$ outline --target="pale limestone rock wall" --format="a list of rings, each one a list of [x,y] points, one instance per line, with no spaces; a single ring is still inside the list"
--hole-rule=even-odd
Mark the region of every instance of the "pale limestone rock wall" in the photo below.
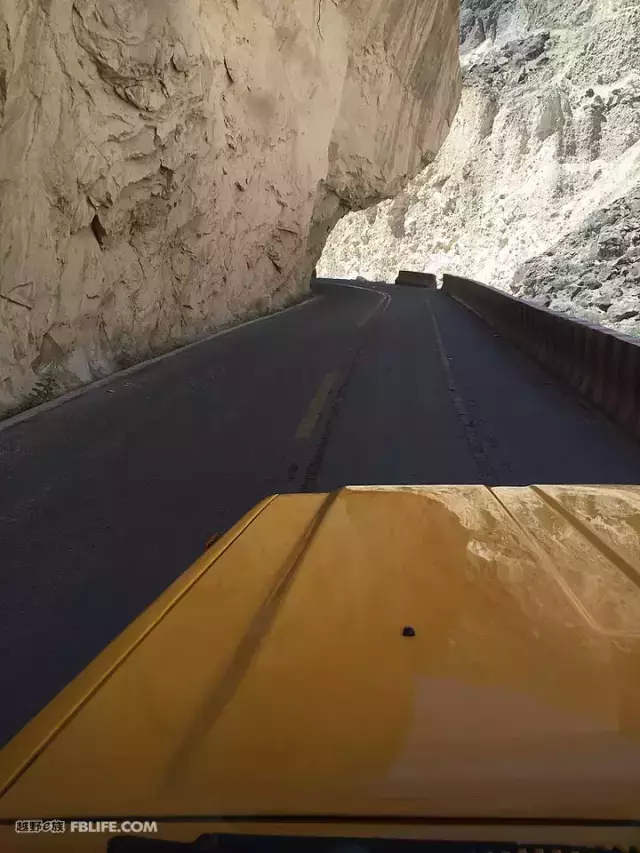
[[[304,292],[329,230],[342,214],[393,194],[434,157],[452,122],[461,92],[457,48],[458,0],[153,0],[0,0],[0,412],[33,402],[257,312],[280,307]]]
[[[317,269],[319,274],[393,281],[399,268],[463,274],[537,300],[551,308],[640,335],[640,271],[637,266],[640,176],[640,3],[636,0],[461,0],[461,56],[463,71],[463,97],[450,133],[435,162],[418,175],[396,199],[344,218],[332,234]]]

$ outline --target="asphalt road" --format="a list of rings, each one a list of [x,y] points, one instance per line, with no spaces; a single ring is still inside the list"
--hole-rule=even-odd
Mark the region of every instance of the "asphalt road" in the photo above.
[[[640,483],[640,448],[491,331],[471,313],[441,293],[392,286],[319,282],[315,298],[283,313],[238,328],[112,380],[65,403],[0,430],[0,675],[4,700],[0,705],[0,743],[5,742],[199,555],[209,534],[227,529],[260,499],[274,492],[333,489],[345,484],[434,483],[530,484],[535,482]]]

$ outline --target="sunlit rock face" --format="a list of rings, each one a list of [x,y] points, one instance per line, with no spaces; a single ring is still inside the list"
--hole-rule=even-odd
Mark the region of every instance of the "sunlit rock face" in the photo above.
[[[317,270],[320,275],[354,276],[393,281],[399,268],[457,272],[534,299],[550,307],[628,332],[640,333],[640,293],[638,192],[640,177],[640,4],[633,0],[462,0],[461,21],[462,102],[449,136],[436,159],[392,201],[345,218],[333,231]]]
[[[460,95],[457,0],[187,0],[178,3],[125,0],[17,0],[0,4],[0,412],[34,402],[258,312],[280,307],[305,292],[328,232],[341,215],[397,193],[436,154],[452,123]]]

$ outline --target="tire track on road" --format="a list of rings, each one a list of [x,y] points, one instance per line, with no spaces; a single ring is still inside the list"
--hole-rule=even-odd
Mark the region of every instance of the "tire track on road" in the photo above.
[[[442,338],[434,309],[428,297],[425,301],[434,331],[434,335],[452,402],[464,431],[465,437],[481,478],[485,485],[496,485],[496,472],[486,448],[475,427],[475,423],[468,410],[466,404],[455,380],[449,358],[446,353],[444,342]]]

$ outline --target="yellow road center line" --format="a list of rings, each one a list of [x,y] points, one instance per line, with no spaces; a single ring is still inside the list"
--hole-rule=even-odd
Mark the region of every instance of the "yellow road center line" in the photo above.
[[[356,324],[357,328],[363,328],[377,313],[383,304],[384,303],[390,301],[390,297],[385,294],[381,294],[382,297],[373,307],[367,314],[367,315]],[[378,292],[373,290],[372,290],[369,292]]]
[[[325,376],[312,400],[310,405],[299,425],[295,435],[295,440],[309,439],[312,433],[336,379],[336,373],[330,373]]]

